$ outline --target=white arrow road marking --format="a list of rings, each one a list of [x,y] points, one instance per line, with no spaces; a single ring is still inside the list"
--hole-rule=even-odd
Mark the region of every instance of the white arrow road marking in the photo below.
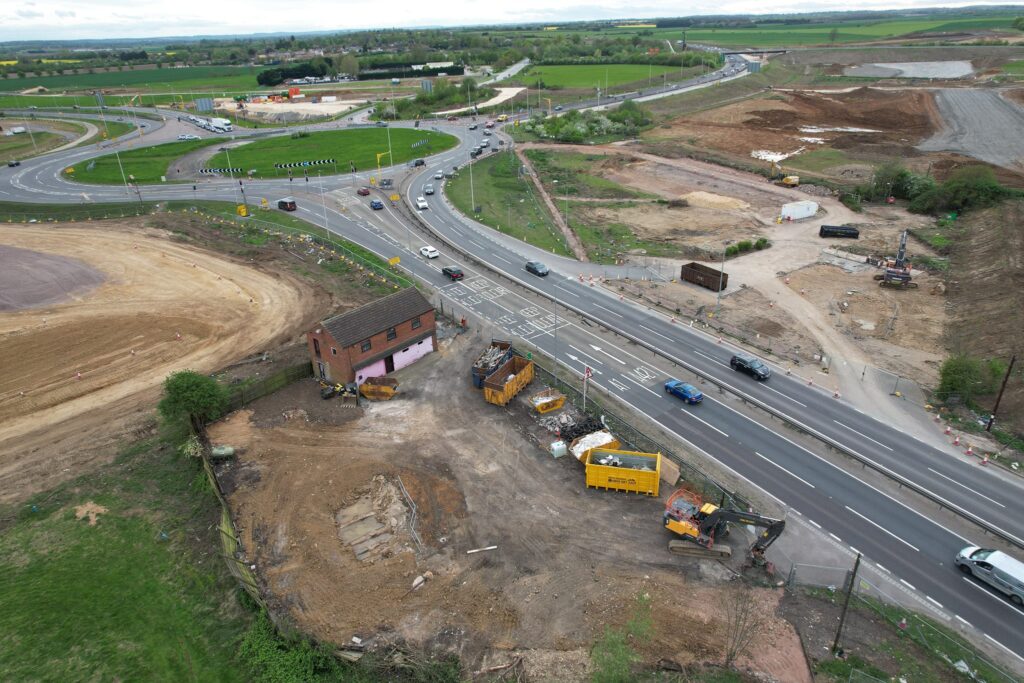
[[[576,362],[580,363],[586,367],[588,367],[586,363],[576,356],[567,353],[567,357]],[[595,373],[599,375],[603,374],[602,372],[592,367],[591,366],[591,370]]]
[[[595,362],[599,364],[603,365],[604,363],[595,357],[590,355],[574,346],[569,343],[569,347],[578,353],[589,358]]]
[[[591,348],[598,352],[599,352],[607,356],[613,360],[623,365],[627,364],[618,358],[608,353],[599,347],[592,344],[590,344]]]

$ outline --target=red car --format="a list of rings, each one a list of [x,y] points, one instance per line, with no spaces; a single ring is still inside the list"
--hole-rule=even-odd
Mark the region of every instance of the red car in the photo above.
[[[370,195],[370,189],[366,187],[362,187],[357,190],[357,194],[360,196],[366,196]]]
[[[459,120],[457,116],[449,116],[447,119],[447,121],[452,122],[456,122]]]

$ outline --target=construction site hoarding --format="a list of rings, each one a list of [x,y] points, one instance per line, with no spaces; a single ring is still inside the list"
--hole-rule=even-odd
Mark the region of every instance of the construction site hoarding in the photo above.
[[[693,262],[681,266],[680,279],[684,281],[693,283],[716,292],[726,289],[728,284],[728,274],[722,270],[711,268],[702,264]]]
[[[589,451],[585,461],[586,471],[586,487],[622,491],[658,497],[662,457],[660,453],[649,453],[619,450],[614,448],[594,448]]]
[[[500,406],[504,406],[532,381],[534,374],[534,362],[520,356],[513,356],[483,381],[484,398],[488,402]]]

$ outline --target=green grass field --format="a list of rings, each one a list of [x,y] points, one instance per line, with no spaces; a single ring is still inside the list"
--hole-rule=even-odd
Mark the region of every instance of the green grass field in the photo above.
[[[417,129],[401,128],[374,128],[309,133],[304,137],[280,137],[261,140],[230,151],[231,166],[249,170],[254,168],[259,176],[287,176],[287,169],[274,169],[274,164],[310,161],[332,158],[336,159],[338,173],[349,172],[349,161],[354,162],[357,170],[362,171],[377,167],[377,153],[388,153],[388,136],[390,132],[391,149],[396,165],[443,151],[458,143],[455,137],[445,134]],[[228,167],[227,154],[219,153],[208,162],[211,167]],[[334,174],[334,165],[310,166],[309,173],[315,176],[318,171],[329,174]],[[294,177],[302,178],[302,168],[292,168]],[[381,167],[386,166],[389,160],[386,156],[381,158]]]
[[[88,90],[98,88],[113,88],[124,87],[147,92],[178,92],[201,91],[210,92],[228,89],[261,89],[256,82],[256,74],[263,69],[256,67],[205,66],[179,68],[168,68],[88,74],[79,74],[7,79],[0,79],[0,91],[19,91],[41,85],[51,90]]]
[[[224,142],[225,138],[209,138],[201,140],[173,142],[151,147],[129,150],[100,157],[85,163],[74,166],[74,173],[65,173],[66,177],[85,183],[102,184],[122,184],[126,178],[131,182],[131,175],[140,184],[159,183],[161,176],[165,176],[170,165],[177,159],[194,150]],[[120,159],[120,167],[118,163],[118,155]]]
[[[475,218],[484,224],[524,241],[561,255],[571,255],[565,244],[562,236],[530,180],[517,177],[519,165],[515,156],[508,153],[494,153],[473,164],[473,199],[482,212]],[[463,169],[456,178],[448,182],[445,190],[446,194],[460,212],[473,216],[471,201],[470,178],[468,169]]]
[[[1024,76],[1024,60],[1010,61],[1001,68],[1006,73],[1007,73],[1019,76]]]
[[[569,226],[578,236],[592,262],[610,264],[615,263],[615,254],[628,252],[632,250],[644,249],[649,256],[665,256],[670,257],[678,255],[679,250],[676,245],[659,242],[651,242],[639,239],[628,224],[586,219],[588,210],[593,209],[595,204],[577,203],[569,201]],[[627,208],[636,204],[629,202],[600,205]]]
[[[11,160],[21,160],[38,155],[55,148],[65,143],[65,139],[61,136],[54,133],[33,130],[32,136],[26,133],[10,136],[0,136],[0,163],[5,163]]]
[[[251,681],[246,668],[236,660],[237,644],[251,619],[236,598],[238,591],[219,554],[208,550],[217,547],[216,502],[202,473],[175,452],[173,443],[155,439],[137,444],[110,465],[37,498],[30,504],[2,511],[8,520],[0,534],[0,590],[4,608],[0,612],[0,670],[5,680],[69,681],[82,680]],[[107,507],[94,527],[75,517],[75,506],[90,502]]]
[[[794,169],[822,173],[833,167],[851,163],[851,159],[842,151],[829,148],[814,149],[789,158],[785,162],[785,166]]]
[[[554,152],[546,150],[529,150],[525,153],[548,193],[553,196],[586,197],[590,198],[617,199],[649,198],[653,196],[623,186],[589,172],[595,165],[608,158],[604,155],[567,152]]]
[[[655,65],[651,66],[642,64],[611,64],[609,65],[554,65],[532,66],[524,73],[518,74],[511,79],[530,86],[541,80],[548,89],[583,89],[601,87],[604,91],[606,82],[609,89],[628,83],[647,82],[650,76],[652,84],[661,84],[662,74],[673,76],[680,72],[680,68]]]

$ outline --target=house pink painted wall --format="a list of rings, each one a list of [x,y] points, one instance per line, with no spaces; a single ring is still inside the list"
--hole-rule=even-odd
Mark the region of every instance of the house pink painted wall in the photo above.
[[[355,380],[357,384],[361,384],[369,377],[380,377],[386,375],[385,364],[384,358],[370,365],[355,371],[356,378]]]
[[[394,366],[396,371],[408,366],[433,351],[433,337],[429,337],[411,345],[411,346],[396,352],[393,354]]]

